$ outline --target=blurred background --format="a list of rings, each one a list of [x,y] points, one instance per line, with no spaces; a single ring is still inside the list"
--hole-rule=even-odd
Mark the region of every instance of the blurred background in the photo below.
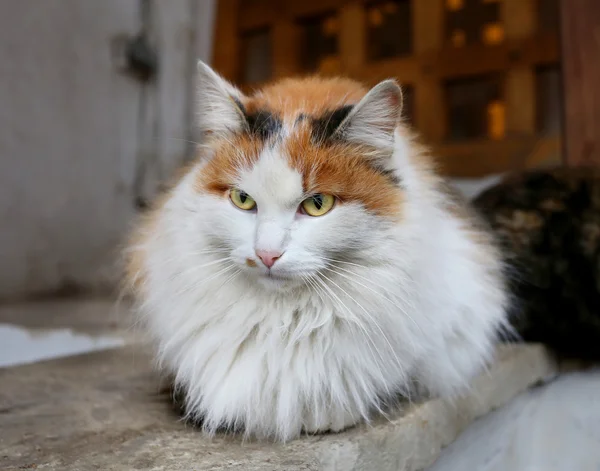
[[[114,262],[124,233],[173,170],[193,155],[194,62],[199,58],[212,62],[219,73],[249,91],[272,79],[301,74],[348,75],[371,84],[392,76],[402,84],[405,93],[404,118],[435,148],[444,172],[470,193],[501,172],[555,164],[561,161],[561,89],[558,0],[171,0],[167,3],[154,0],[0,0],[0,185],[0,301],[113,291],[118,277]]]
[[[557,166],[600,165],[600,0],[0,0],[0,368],[137,342],[125,300],[119,300],[120,254],[130,227],[176,169],[194,156],[195,69],[197,58],[209,62],[223,76],[249,92],[272,80],[298,74],[346,75],[372,85],[385,78],[395,77],[404,89],[404,120],[433,148],[442,172],[470,198],[511,172]],[[538,451],[560,442],[568,448],[580,438],[551,414],[565,403],[588,404],[577,397],[567,402],[562,395],[547,402],[538,414],[538,430],[561,431],[569,440],[540,438]],[[488,429],[472,429],[465,447],[495,446]],[[524,456],[531,453],[530,429],[520,435],[492,421],[494,430],[509,430],[504,438],[521,441]],[[32,417],[31,401],[24,399],[23,418]],[[557,448],[569,469],[574,469],[568,454]],[[49,363],[49,378],[60,367]],[[473,469],[461,465],[442,469]],[[560,469],[542,466],[527,469]],[[101,374],[111,375],[107,365]],[[599,451],[596,441],[589,449]]]
[[[126,310],[115,306],[121,274],[118,263],[124,239],[136,217],[175,169],[193,154],[192,121],[196,59],[211,60],[217,2],[206,0],[0,0],[0,249],[0,367],[122,344],[130,326]]]
[[[559,23],[559,0],[312,0],[221,0],[218,7],[213,63],[225,76],[248,89],[259,87],[265,81],[298,74],[347,75],[371,84],[393,76],[402,84],[405,94],[405,118],[436,150],[446,173],[451,176],[477,178],[506,171],[554,164],[560,161],[560,133],[562,93],[560,82]]]
[[[120,343],[126,325],[124,309],[113,308],[121,272],[118,267],[119,253],[129,228],[175,169],[194,156],[194,70],[198,57],[213,64],[216,70],[247,92],[282,77],[308,74],[347,75],[371,85],[394,76],[405,90],[404,114],[407,125],[414,127],[435,150],[443,172],[470,197],[497,180],[504,172],[555,165],[562,161],[561,122],[563,113],[559,0],[175,0],[0,0],[0,217],[0,334],[0,365],[35,359],[38,354],[25,339],[30,337],[26,329],[72,329],[97,337],[102,334]],[[60,337],[49,346],[48,355],[68,353],[72,339]]]

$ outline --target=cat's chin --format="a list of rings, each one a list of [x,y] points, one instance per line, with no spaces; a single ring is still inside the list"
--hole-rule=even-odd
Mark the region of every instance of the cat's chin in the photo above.
[[[258,284],[267,289],[275,291],[284,291],[292,289],[301,286],[302,282],[300,278],[285,275],[271,274],[262,274],[257,276],[256,280]]]

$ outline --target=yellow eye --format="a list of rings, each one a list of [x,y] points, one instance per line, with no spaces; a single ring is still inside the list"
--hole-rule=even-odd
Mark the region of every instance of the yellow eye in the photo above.
[[[335,201],[335,197],[331,195],[323,194],[315,194],[302,202],[301,206],[305,213],[309,215],[314,217],[321,216],[329,212],[333,208]]]
[[[230,192],[230,198],[233,204],[239,208],[248,211],[254,209],[256,206],[256,202],[246,193],[240,190],[236,189],[232,189]]]

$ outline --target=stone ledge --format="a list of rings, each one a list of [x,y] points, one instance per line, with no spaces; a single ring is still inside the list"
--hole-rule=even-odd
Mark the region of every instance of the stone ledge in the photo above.
[[[472,394],[451,402],[435,400],[409,406],[390,421],[380,420],[370,426],[363,425],[339,434],[305,437],[285,445],[247,442],[242,443],[234,437],[205,438],[196,430],[178,421],[166,394],[159,390],[157,377],[151,370],[149,358],[138,348],[132,347],[0,370],[0,469],[40,469],[68,471],[145,469],[150,470],[189,471],[193,470],[288,471],[400,471],[422,470],[434,462],[442,448],[452,442],[473,420],[504,404],[521,391],[556,374],[556,364],[541,345],[503,347],[489,372],[474,380]]]

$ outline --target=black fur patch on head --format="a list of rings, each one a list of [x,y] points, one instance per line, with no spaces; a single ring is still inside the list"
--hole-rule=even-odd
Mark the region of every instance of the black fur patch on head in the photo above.
[[[354,105],[345,105],[337,109],[328,112],[317,118],[312,118],[312,132],[314,139],[320,142],[324,141],[330,138],[354,107]]]
[[[280,118],[276,116],[268,110],[258,110],[252,113],[248,113],[246,108],[240,100],[234,97],[231,97],[240,110],[244,117],[247,124],[247,129],[249,133],[262,139],[266,140],[275,135],[282,129],[282,122]]]
[[[337,109],[328,112],[317,118],[311,117],[313,139],[318,143],[326,143],[328,139],[332,138],[334,133],[339,127],[354,107],[354,105],[345,105]],[[374,163],[370,166],[379,173],[383,175],[393,184],[397,186],[401,186],[401,181],[393,170],[387,169],[380,165]],[[296,121],[297,123],[301,120],[306,119],[306,115],[299,115]]]
[[[248,128],[250,133],[264,140],[266,140],[279,133],[282,127],[282,120],[267,110],[259,110],[250,114],[245,114],[246,120],[248,124]]]

